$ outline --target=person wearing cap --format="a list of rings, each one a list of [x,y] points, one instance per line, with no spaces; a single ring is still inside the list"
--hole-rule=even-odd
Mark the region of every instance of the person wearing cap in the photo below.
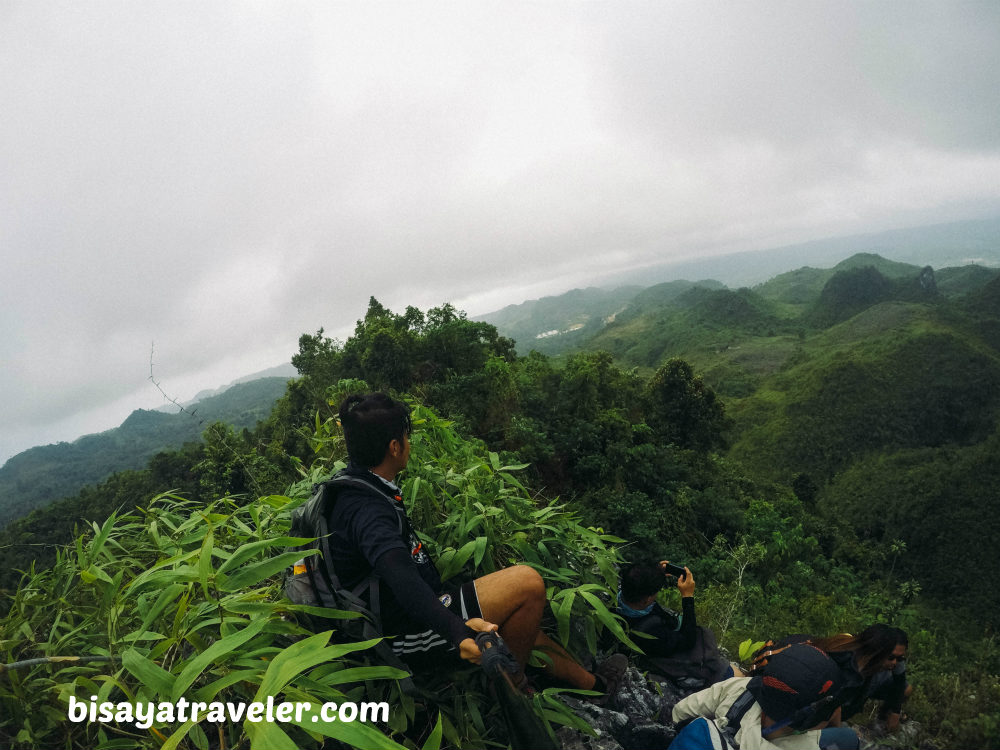
[[[675,705],[672,715],[675,724],[702,716],[728,735],[739,750],[817,750],[821,731],[839,704],[837,698],[841,677],[836,664],[823,652],[808,644],[795,644],[775,655],[755,677],[736,677],[716,684],[684,699]],[[728,727],[727,716],[739,701],[745,706],[737,728]]]

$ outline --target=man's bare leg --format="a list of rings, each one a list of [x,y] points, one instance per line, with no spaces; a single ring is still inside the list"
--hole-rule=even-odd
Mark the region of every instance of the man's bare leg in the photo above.
[[[553,678],[565,682],[582,689],[593,689],[595,682],[595,675],[585,670],[561,645],[554,641],[542,631],[538,631],[534,645],[534,648],[541,650],[552,662],[546,661],[546,672]]]
[[[541,632],[539,628],[546,601],[544,581],[534,568],[518,565],[489,574],[474,581],[483,618],[498,625],[502,637],[523,670],[533,647],[541,648],[552,661],[546,668],[552,677],[583,689],[593,688],[595,681],[594,675],[586,671],[561,647]]]

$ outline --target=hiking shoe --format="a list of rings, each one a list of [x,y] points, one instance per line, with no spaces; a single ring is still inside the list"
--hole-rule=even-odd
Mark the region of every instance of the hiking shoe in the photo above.
[[[621,688],[629,666],[628,658],[623,654],[614,654],[600,664],[594,672],[595,676],[600,677],[606,686],[603,695],[593,697],[588,700],[598,706],[605,707],[614,700]]]

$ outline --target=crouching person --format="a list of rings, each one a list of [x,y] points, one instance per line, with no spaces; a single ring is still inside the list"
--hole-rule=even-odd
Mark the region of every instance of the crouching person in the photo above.
[[[744,750],[818,750],[820,732],[838,706],[837,694],[840,686],[840,673],[835,663],[822,651],[807,644],[796,644],[774,656],[757,676],[725,680],[680,701],[673,709],[673,721],[684,725],[671,745],[670,750],[735,747]]]

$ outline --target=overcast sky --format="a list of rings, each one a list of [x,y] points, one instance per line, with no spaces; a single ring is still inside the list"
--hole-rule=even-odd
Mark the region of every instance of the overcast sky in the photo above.
[[[535,3],[49,2],[0,0],[0,388],[0,462],[23,449],[117,426],[131,410],[165,403],[149,378],[151,351],[162,387],[179,400],[289,359],[304,331],[347,335],[372,294],[395,311],[450,301],[474,315],[585,283],[601,271],[867,231],[1000,214],[1000,3],[846,2]]]

